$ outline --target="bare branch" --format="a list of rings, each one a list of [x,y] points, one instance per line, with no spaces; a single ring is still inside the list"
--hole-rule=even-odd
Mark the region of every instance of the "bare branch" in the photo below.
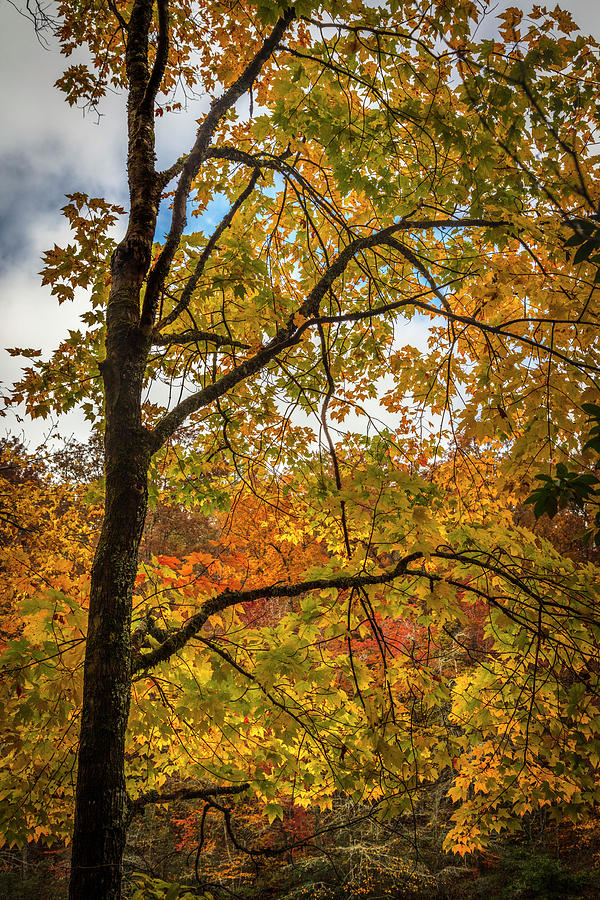
[[[44,32],[48,31],[55,34],[59,25],[59,19],[47,11],[52,7],[38,0],[26,0],[24,9],[21,3],[16,2],[16,0],[8,0],[9,4],[13,7],[18,14],[27,20],[33,25],[36,36],[41,45],[46,49],[49,49],[49,45],[46,40]]]

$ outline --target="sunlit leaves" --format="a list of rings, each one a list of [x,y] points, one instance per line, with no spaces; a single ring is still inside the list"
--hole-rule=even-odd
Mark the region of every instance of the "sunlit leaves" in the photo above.
[[[92,546],[90,531],[95,527],[97,511],[82,503],[83,487],[69,483],[53,484],[43,464],[3,446],[0,486],[0,508],[3,512],[0,557],[2,574],[3,618],[0,666],[2,673],[1,731],[4,750],[0,767],[0,790],[3,795],[1,827],[4,841],[21,846],[34,834],[36,840],[65,840],[69,833],[67,809],[72,801],[73,783],[69,776],[74,763],[82,682],[82,668],[86,626],[86,609]]]
[[[191,418],[155,455],[149,469],[151,513],[167,509],[190,529],[185,541],[166,528],[161,549],[147,537],[133,591],[134,666],[197,621],[167,660],[137,668],[126,754],[128,787],[133,796],[185,778],[249,784],[273,823],[289,803],[327,806],[339,792],[358,802],[389,801],[389,815],[400,815],[443,777],[455,806],[447,848],[464,855],[523,816],[553,803],[576,817],[597,801],[598,724],[594,698],[597,687],[597,570],[589,560],[576,564],[520,520],[535,471],[534,513],[554,515],[572,503],[585,513],[597,494],[597,478],[584,465],[598,445],[597,156],[597,46],[575,35],[561,10],[525,18],[512,7],[503,14],[499,40],[476,43],[469,31],[480,15],[472,3],[300,3],[283,41],[252,83],[252,94],[221,118],[191,180],[190,217],[201,216],[202,229],[183,234],[157,299],[158,321],[145,330],[136,321],[149,273],[129,285],[126,353],[150,345],[135,411],[149,441],[170,409],[193,397]],[[5,659],[14,684],[11,761],[29,785],[55,751],[72,761],[69,727],[76,717],[89,541],[80,553],[58,499],[67,505],[77,534],[85,524],[63,485],[30,485],[30,496],[56,512],[46,538],[22,542],[6,563],[14,578],[14,620]],[[101,425],[103,331],[118,206],[75,192],[64,209],[75,238],[45,254],[43,279],[59,302],[88,296],[81,329],[70,332],[51,361],[34,360],[12,394],[34,416],[82,407],[89,420]],[[198,92],[215,99],[238,77],[288,3],[170,2],[171,35],[165,76],[151,122],[164,123]],[[70,67],[60,81],[70,104],[96,104],[106,89],[127,87],[124,46],[131,3],[62,4],[61,46],[66,56],[86,45],[92,59]],[[35,801],[26,802],[5,835],[10,842],[30,826]],[[149,76],[158,48],[158,21],[152,20],[142,82]],[[198,514],[211,518],[194,544],[190,532]],[[56,812],[41,815],[42,836],[56,828]],[[57,775],[51,809],[61,807],[63,784]],[[18,498],[28,523],[42,514]],[[30,749],[53,715],[58,726]],[[169,191],[181,167],[176,164],[162,184]],[[378,400],[389,417],[387,426],[376,420]],[[595,422],[585,443],[586,412]],[[162,247],[145,247],[155,262]]]

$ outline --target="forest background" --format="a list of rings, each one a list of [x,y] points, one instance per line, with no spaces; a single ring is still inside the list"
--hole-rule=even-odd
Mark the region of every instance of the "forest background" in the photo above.
[[[299,129],[283,98],[303,89],[310,65],[333,65],[326,45],[276,90],[280,154],[260,157],[249,186],[240,177],[248,150],[213,151],[235,170],[193,187],[201,212],[199,237],[186,237],[160,303],[181,304],[181,274],[203,247],[221,254],[226,277],[213,281],[233,308],[244,298],[247,318],[216,343],[261,356],[286,307],[282,284],[296,296],[323,283],[330,313],[317,319],[312,305],[287,308],[298,370],[265,382],[196,424],[205,442],[200,453],[193,428],[174,430],[151,470],[150,503],[134,591],[134,703],[125,753],[129,799],[108,810],[120,832],[129,831],[124,890],[140,897],[248,893],[298,896],[476,896],[494,889],[506,896],[593,895],[599,753],[596,538],[598,428],[596,278],[595,42],[578,41],[568,15],[537,12],[522,27],[529,65],[493,73],[502,87],[479,109],[467,87],[483,88],[464,59],[480,59],[467,38],[478,12],[469,4],[439,5],[413,25],[431,43],[452,90],[463,77],[475,141],[469,147],[464,126],[433,116],[444,164],[414,143],[430,192],[402,215],[428,212],[409,247],[384,229],[410,231],[383,201],[389,164],[374,152],[377,103],[390,130],[414,121],[419,140],[428,132],[412,108],[398,109],[376,85],[387,64],[375,47],[376,68],[341,70],[360,48],[342,40],[335,78],[357,78],[368,94],[358,149],[350,115],[345,142],[333,135],[326,91]],[[21,847],[15,891],[39,891],[35,867],[65,858],[59,843],[70,840],[87,591],[104,490],[99,439],[62,446],[53,439],[34,453],[8,437],[3,446],[4,709],[3,824],[7,863]],[[45,258],[44,279],[61,301],[92,285],[88,341],[75,329],[47,367],[19,295],[19,322],[28,324],[24,354],[34,361],[16,394],[38,418],[80,406],[102,430],[93,366],[119,209],[89,196],[104,193],[125,206],[119,179],[105,192],[91,146],[94,174],[82,191],[70,182],[65,214],[77,241],[62,252],[57,227]],[[197,342],[215,340],[188,324],[184,341],[162,335],[148,373],[178,379],[178,365],[199,384],[216,384],[217,371]],[[272,320],[264,319],[259,283],[278,228],[292,238],[303,221],[310,253],[289,256],[287,274],[273,294]],[[23,169],[61,192],[53,172],[65,165],[45,136],[36,160],[9,156],[7,192],[31,184]],[[224,136],[244,143],[272,88],[253,77],[236,120],[221,123]],[[317,191],[294,170],[312,142],[339,150],[328,162],[338,184]],[[24,266],[19,229],[30,203],[26,189],[7,205],[8,281]],[[362,320],[361,293],[367,287],[390,306],[368,331],[331,327]],[[72,896],[118,896],[122,862],[106,858],[112,877],[72,887]],[[510,9],[496,26],[511,66],[518,57],[521,15]],[[62,86],[95,117],[94,85],[77,71]],[[269,208],[285,182],[302,187],[290,223]],[[344,214],[355,235],[331,264],[325,249]],[[143,407],[148,427],[170,427],[160,408],[172,400],[165,388]],[[245,221],[241,209],[266,169],[279,171]],[[160,151],[168,157],[191,123],[181,114]],[[384,313],[410,307],[400,344]],[[277,27],[278,9],[257,11],[262,35]],[[373,8],[335,7],[374,28]],[[105,118],[123,124],[123,105],[109,96]],[[420,194],[412,171],[398,176],[402,191]],[[342,313],[333,282],[343,274],[348,305]],[[314,35],[308,29],[291,55],[300,60]],[[224,350],[222,377],[240,364]],[[158,217],[158,243],[169,217],[166,204]],[[359,214],[372,211],[385,240]],[[358,414],[372,421],[343,436]],[[364,251],[382,244],[386,253],[374,262]],[[226,84],[230,69],[206,62]],[[229,193],[234,215],[220,229]],[[244,245],[248,226],[266,233]],[[317,338],[299,342],[313,324]],[[155,120],[175,111],[162,105]],[[193,343],[189,358],[176,348]]]

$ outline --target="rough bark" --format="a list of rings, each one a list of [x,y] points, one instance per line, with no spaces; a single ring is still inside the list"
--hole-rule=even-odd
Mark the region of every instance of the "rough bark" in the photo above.
[[[122,267],[118,257],[112,265],[115,278],[107,339],[107,358],[102,367],[106,397],[106,505],[103,526],[91,574],[90,608],[84,678],[84,696],[81,727],[70,894],[71,900],[116,900],[120,897],[121,863],[126,836],[127,804],[124,769],[125,736],[129,711],[131,678],[130,635],[132,592],[137,566],[137,555],[147,507],[147,470],[150,457],[148,436],[140,421],[140,396],[147,349],[128,313],[130,306],[122,297],[136,288],[135,266],[144,266],[134,248],[125,249],[120,255],[125,258]]]

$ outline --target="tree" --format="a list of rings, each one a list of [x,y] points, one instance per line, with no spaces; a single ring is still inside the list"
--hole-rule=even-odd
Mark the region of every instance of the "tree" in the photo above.
[[[348,632],[357,606],[378,636],[374,594],[388,585],[380,614],[416,591],[453,616],[460,595],[477,596],[493,606],[492,628],[504,627],[510,647],[480,696],[496,694],[507,665],[522,674],[503,695],[508,705],[527,692],[534,710],[541,645],[553,628],[543,616],[559,616],[565,644],[597,641],[592,589],[555,556],[547,564],[533,537],[510,523],[510,502],[522,498],[530,472],[562,455],[581,455],[582,401],[597,401],[598,350],[595,271],[590,260],[573,259],[565,243],[578,222],[596,216],[596,45],[574,36],[568,14],[535,12],[522,36],[516,9],[504,13],[501,40],[474,44],[469,33],[480,12],[471,2],[363,4],[355,0],[321,3],[118,0],[61,4],[54,28],[65,54],[87,46],[91,61],[70,66],[59,82],[70,104],[97,105],[109,87],[127,91],[129,209],[125,235],[115,244],[107,234],[122,210],[104,200],[73,193],[65,209],[76,241],[46,254],[44,278],[60,301],[73,299],[77,287],[91,291],[82,331],[72,333],[49,362],[34,362],[12,395],[36,416],[80,404],[105,438],[105,513],[91,573],[72,859],[71,898],[120,896],[121,862],[130,809],[125,772],[125,745],[133,676],[185,655],[210,618],[268,598],[336,595],[348,603]],[[291,545],[310,525],[327,545],[328,570],[216,591],[208,587],[185,622],[170,622],[151,650],[142,651],[132,636],[132,602],[149,491],[160,473],[189,502],[217,505],[245,484],[278,508],[284,535]],[[211,96],[191,149],[161,173],[155,165],[155,128],[201,90]],[[392,384],[382,401],[398,419],[398,428],[343,447],[333,427]],[[226,211],[210,236],[187,229],[188,207],[201,214],[212,200]],[[430,328],[428,352],[404,344],[402,326],[417,315]],[[414,409],[441,418],[439,438],[420,436]],[[353,671],[357,701],[373,727],[384,716],[361,697],[361,675]],[[454,477],[441,456],[464,468],[469,487],[444,490]],[[155,243],[160,210],[170,203],[167,235]],[[489,495],[503,494],[502,517],[490,519]],[[400,765],[399,751],[380,746],[389,770]],[[417,693],[436,700],[433,671]],[[301,413],[319,419],[318,435],[301,422]],[[527,754],[528,719],[524,739],[512,755]],[[164,380],[170,384],[168,401],[155,389]],[[348,638],[348,664],[356,668]]]

